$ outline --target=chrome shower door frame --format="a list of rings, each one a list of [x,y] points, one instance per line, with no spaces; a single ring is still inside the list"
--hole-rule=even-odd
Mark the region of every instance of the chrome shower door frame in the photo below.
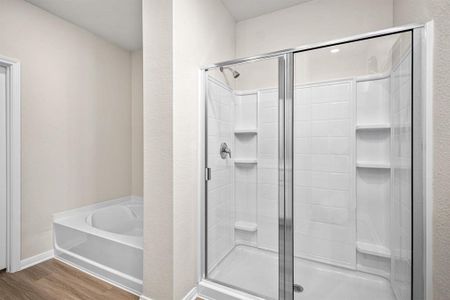
[[[294,53],[285,53],[279,60],[279,83],[278,87],[279,95],[279,175],[279,218],[278,222],[279,228],[279,259],[278,257],[279,265],[279,299],[294,299],[294,292],[293,288],[294,284],[294,242],[293,217],[293,142],[294,138],[293,134],[294,116],[293,106],[294,88]]]
[[[265,54],[246,58],[232,60],[206,66],[201,69],[200,77],[201,87],[201,129],[204,133],[200,141],[201,156],[200,187],[201,192],[200,207],[200,248],[199,280],[198,291],[201,296],[204,290],[212,289],[216,295],[225,295],[231,299],[262,299],[257,297],[208,280],[207,275],[207,234],[206,230],[207,214],[207,120],[207,70],[273,58],[278,58],[279,81],[278,85],[279,97],[279,212],[278,220],[279,246],[279,300],[294,300],[294,255],[293,216],[293,139],[294,53],[307,51],[365,40],[405,32],[411,32],[413,41],[412,46],[413,59],[412,106],[412,204],[412,262],[412,300],[430,300],[429,288],[431,284],[430,271],[430,236],[429,205],[426,200],[430,196],[431,179],[426,178],[430,171],[430,158],[431,152],[429,120],[430,116],[430,106],[428,102],[430,93],[427,89],[430,83],[425,73],[429,72],[426,58],[430,49],[428,34],[428,27],[421,25],[409,25],[369,33],[323,43],[314,44]]]

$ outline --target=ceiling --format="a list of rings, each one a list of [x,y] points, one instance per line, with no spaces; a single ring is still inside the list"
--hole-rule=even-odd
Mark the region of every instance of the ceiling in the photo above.
[[[236,21],[240,21],[255,17],[285,8],[286,8],[311,0],[221,0],[236,20]]]
[[[43,9],[91,32],[119,46],[128,50],[136,50],[142,48],[142,0],[37,0],[25,0]],[[240,21],[255,17],[285,8],[287,8],[311,0],[221,0],[236,20]]]
[[[142,0],[41,0],[25,0],[35,5],[74,24],[79,26],[119,46],[128,50],[136,50],[142,48]]]

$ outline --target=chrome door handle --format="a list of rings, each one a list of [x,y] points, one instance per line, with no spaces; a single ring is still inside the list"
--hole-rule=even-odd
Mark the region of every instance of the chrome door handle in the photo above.
[[[222,159],[226,159],[227,155],[228,155],[231,160],[231,150],[225,142],[223,142],[220,147],[220,155]]]

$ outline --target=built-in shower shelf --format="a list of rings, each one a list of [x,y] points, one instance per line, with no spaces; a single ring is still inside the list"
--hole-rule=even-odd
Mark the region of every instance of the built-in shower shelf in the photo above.
[[[391,127],[391,125],[387,123],[381,123],[377,124],[360,124],[356,125],[356,130],[389,130]]]
[[[235,129],[234,132],[236,135],[245,134],[257,134],[258,130],[255,128],[250,128],[246,129]]]
[[[361,253],[377,256],[386,258],[390,258],[391,257],[391,253],[390,249],[386,248],[386,247],[369,243],[363,242],[357,242],[357,251]]]
[[[236,164],[257,164],[257,160],[255,159],[235,159],[234,162]]]
[[[257,225],[256,223],[241,221],[237,221],[235,224],[235,229],[243,231],[252,232],[256,232],[257,230]]]
[[[356,163],[356,167],[361,168],[366,168],[383,169],[390,169],[390,165],[389,163],[373,162],[362,161]]]

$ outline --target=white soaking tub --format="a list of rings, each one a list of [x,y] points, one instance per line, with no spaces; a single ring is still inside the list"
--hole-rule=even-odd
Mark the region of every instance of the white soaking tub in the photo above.
[[[54,215],[54,243],[55,257],[63,261],[125,289],[135,294],[140,295],[142,291],[143,263],[143,208],[142,199],[134,197],[126,197],[60,213]]]

